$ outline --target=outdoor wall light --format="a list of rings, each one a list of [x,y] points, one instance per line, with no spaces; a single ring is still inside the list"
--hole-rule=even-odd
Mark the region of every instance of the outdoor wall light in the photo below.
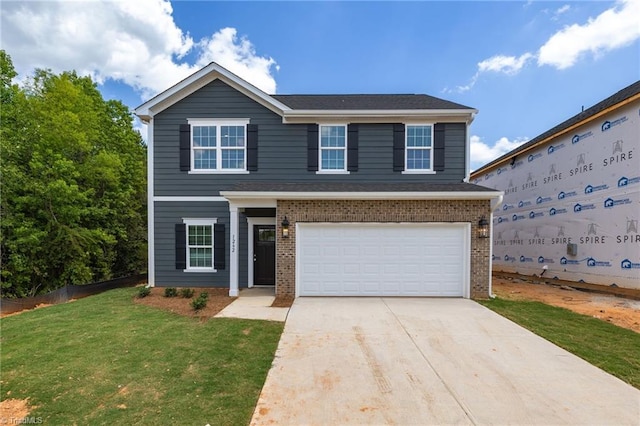
[[[481,238],[489,238],[489,224],[484,215],[480,218],[480,219],[478,223],[478,237]]]
[[[289,236],[289,226],[290,224],[286,216],[285,216],[281,223],[282,229],[282,237],[284,238],[288,238]]]

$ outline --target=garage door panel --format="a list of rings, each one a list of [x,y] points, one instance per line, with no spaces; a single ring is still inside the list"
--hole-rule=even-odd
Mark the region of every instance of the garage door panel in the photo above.
[[[402,224],[300,224],[297,233],[298,254],[296,268],[298,272],[298,294],[312,296],[368,295],[373,296],[463,296],[468,279],[465,275],[469,263],[468,250],[465,246],[468,227],[464,225]]]

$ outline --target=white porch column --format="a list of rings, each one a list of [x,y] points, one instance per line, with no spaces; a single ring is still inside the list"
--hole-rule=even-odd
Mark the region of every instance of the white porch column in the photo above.
[[[230,235],[229,246],[230,256],[229,277],[230,283],[229,292],[229,296],[233,297],[237,297],[239,292],[239,255],[238,251],[239,239],[239,214],[237,205],[231,203],[229,204],[230,218]]]

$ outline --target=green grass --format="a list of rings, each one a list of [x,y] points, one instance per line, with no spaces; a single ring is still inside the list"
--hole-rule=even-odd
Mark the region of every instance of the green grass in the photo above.
[[[248,424],[272,361],[283,327],[282,323],[232,319],[216,319],[202,321],[135,304],[131,301],[139,289],[130,288],[114,290],[69,303],[35,310],[2,319],[1,350],[2,398],[29,398],[29,404],[36,407],[28,416],[42,418],[44,424],[159,424],[233,425]]]
[[[591,317],[575,313],[567,309],[550,306],[539,302],[506,300],[497,298],[489,301],[479,301],[485,306],[528,329],[546,339],[630,384],[640,390],[640,334]]]

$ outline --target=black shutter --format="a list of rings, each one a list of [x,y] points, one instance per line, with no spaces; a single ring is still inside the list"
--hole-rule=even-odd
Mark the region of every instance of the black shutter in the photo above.
[[[225,224],[214,224],[214,268],[217,270],[225,270],[225,255],[226,247]]]
[[[319,134],[318,125],[316,124],[308,124],[307,136],[308,148],[307,147],[308,161],[308,171],[318,171],[319,139],[318,132]]]
[[[180,270],[184,270],[187,266],[186,261],[186,224],[175,224],[175,268]]]
[[[445,169],[445,125],[442,123],[438,123],[434,125],[434,166],[433,164],[434,171],[444,171]]]
[[[180,157],[179,155],[180,169],[182,171],[189,171],[191,162],[190,158],[191,146],[191,130],[189,124],[180,124],[180,135],[179,139],[180,143]]]
[[[258,126],[254,124],[247,124],[247,171],[258,171]]]
[[[397,123],[393,125],[393,171],[404,171],[405,155],[405,125],[401,123]]]
[[[347,171],[358,171],[358,147],[359,143],[358,138],[358,124],[348,124],[347,150]]]

